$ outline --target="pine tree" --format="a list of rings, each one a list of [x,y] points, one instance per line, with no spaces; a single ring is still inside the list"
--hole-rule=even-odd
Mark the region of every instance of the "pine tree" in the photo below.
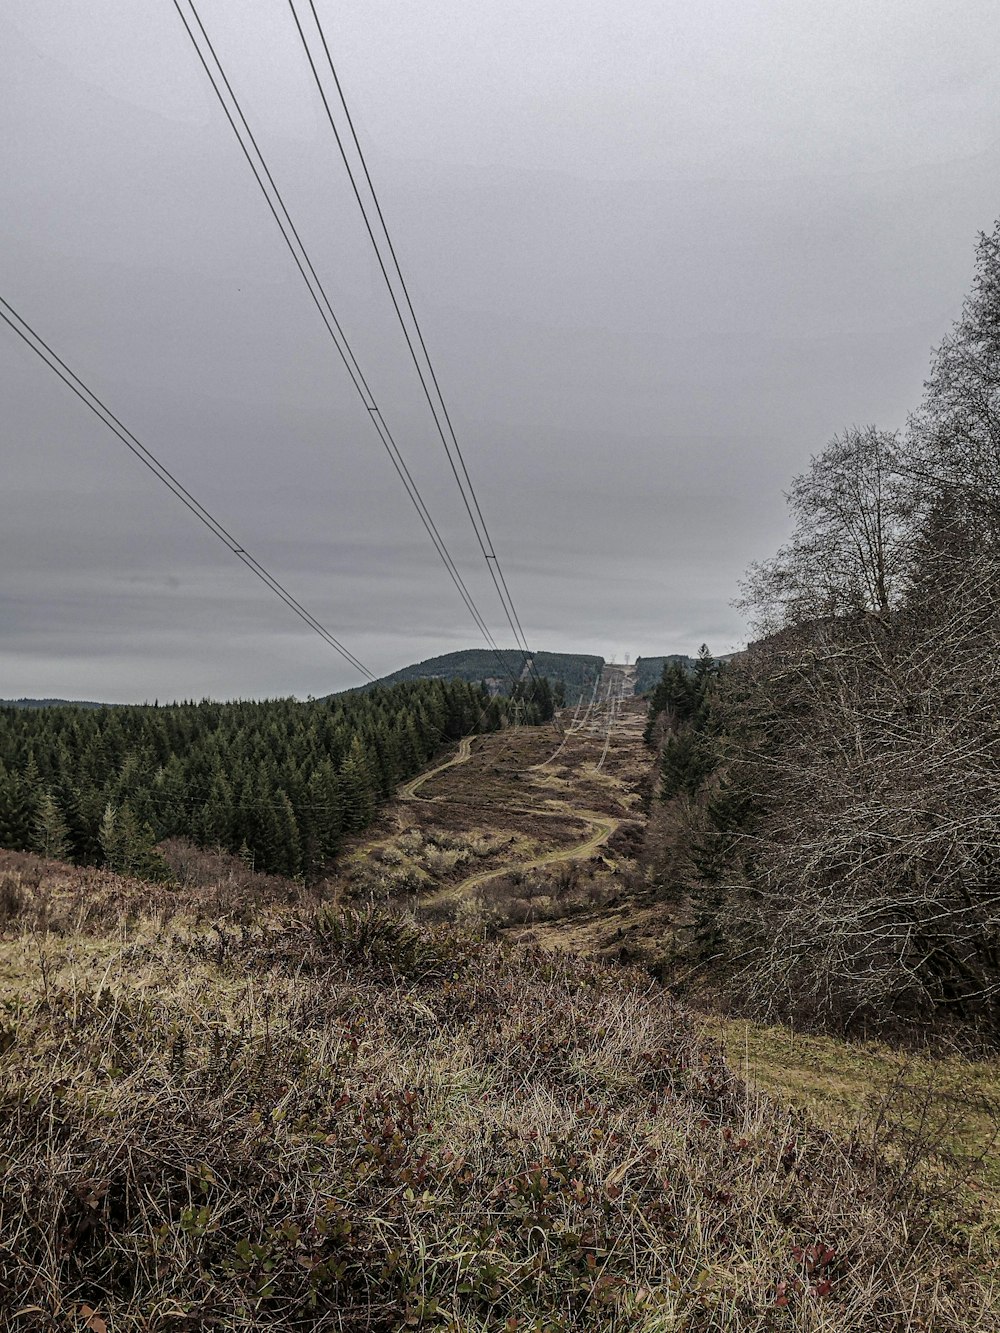
[[[169,869],[156,849],[153,831],[148,824],[139,824],[127,803],[117,807],[108,802],[101,821],[99,839],[107,868],[118,873],[144,879],[157,880],[169,878]]]
[[[661,759],[661,799],[667,800],[682,793],[689,795],[695,795],[716,767],[716,760],[706,736],[690,727],[686,727],[668,738]]]
[[[58,781],[54,793],[56,802],[67,827],[67,849],[66,858],[76,863],[89,863],[96,860],[99,852],[95,828],[92,821],[86,817],[80,792],[65,776]],[[60,771],[66,773],[68,766]]]
[[[717,673],[718,665],[707,645],[703,643],[700,648],[694,669],[694,688],[700,699],[704,698],[710,681]]]
[[[359,736],[354,736],[347,757],[340,769],[341,797],[344,830],[349,833],[361,831],[371,822],[374,814],[374,799],[367,758]]]
[[[305,799],[298,819],[302,850],[302,869],[308,880],[318,875],[337,849],[341,827],[340,785],[332,765],[325,759],[315,768],[307,786]]]
[[[299,830],[291,802],[286,792],[282,791],[277,794],[276,805],[276,842],[273,869],[289,877],[296,877],[301,871],[301,846]]]
[[[50,791],[44,791],[38,801],[35,823],[34,849],[44,856],[56,860],[66,860],[70,854],[70,839],[68,827],[57,802]]]
[[[653,745],[657,735],[657,722],[665,713],[669,724],[676,725],[684,723],[691,719],[697,709],[700,697],[691,675],[679,661],[673,659],[665,662],[661,676],[651,696],[644,735],[645,743]]]
[[[0,769],[0,846],[13,850],[28,850],[33,844],[37,807],[35,793],[19,774]]]
[[[234,800],[229,784],[221,774],[215,774],[207,798],[198,812],[196,825],[197,839],[202,845],[232,850],[234,845]]]

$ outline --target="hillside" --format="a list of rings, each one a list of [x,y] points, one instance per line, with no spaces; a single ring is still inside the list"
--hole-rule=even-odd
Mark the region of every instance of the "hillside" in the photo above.
[[[660,682],[665,664],[676,662],[687,668],[693,667],[694,659],[684,654],[672,654],[665,656],[637,657],[635,663],[636,674],[635,679],[635,694],[644,694],[652,690]]]
[[[200,887],[160,886],[7,853],[0,855],[2,1048],[0,1118],[5,1154],[0,1183],[0,1304],[27,1333],[58,1327],[138,1333],[158,1310],[162,1329],[523,1331],[657,1333],[672,1329],[844,1333],[919,1329],[963,1333],[995,1327],[999,1312],[969,1221],[958,1227],[939,1171],[931,1177],[884,1125],[875,1137],[839,1136],[747,1086],[692,1015],[641,972],[485,942],[478,931],[424,926],[375,908],[347,911],[243,872]]]
[[[518,650],[504,649],[497,654],[487,649],[470,649],[440,655],[400,669],[380,679],[375,685],[382,686],[423,679],[463,680],[470,683],[486,681],[502,689],[509,689],[511,676],[519,680],[525,669],[525,655]],[[565,683],[567,702],[574,705],[583,691],[591,688],[603,667],[604,659],[596,655],[539,652],[532,654],[532,668],[537,676],[548,678],[553,686],[559,679]],[[360,687],[369,690],[375,686]]]
[[[873,1329],[978,1333],[1000,1320],[992,1272],[992,1205],[966,1180],[981,1144],[989,1152],[991,1065],[948,1067],[944,1090],[886,1053],[816,1045],[700,1016],[657,982],[678,910],[651,875],[643,843],[653,755],[642,742],[645,703],[609,697],[562,713],[561,728],[522,726],[463,738],[446,758],[401,784],[369,828],[348,836],[327,879],[313,885],[252,872],[244,860],[165,843],[170,882],[157,883],[12,852],[0,852],[0,1228],[0,1310],[17,1301],[27,1333],[63,1326],[138,1333],[156,1308],[169,1329],[297,1330],[596,1333],[867,1333]]]
[[[343,837],[363,830],[399,782],[413,776],[444,746],[469,733],[504,726],[515,711],[509,702],[463,680],[413,680],[395,685],[301,704],[289,699],[260,702],[177,704],[91,710],[64,708],[0,710],[0,845],[155,878],[163,866],[153,844],[177,837],[240,854],[260,869],[315,880],[334,855]],[[516,713],[521,723],[547,720],[553,708],[549,691],[530,682],[521,688]]]

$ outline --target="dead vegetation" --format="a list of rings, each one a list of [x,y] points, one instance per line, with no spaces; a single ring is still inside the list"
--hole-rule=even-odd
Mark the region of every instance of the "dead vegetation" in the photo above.
[[[411,800],[386,814],[374,839],[351,848],[338,881],[309,890],[183,845],[165,848],[177,882],[155,885],[2,852],[0,866],[0,1328],[126,1330],[295,1329],[642,1333],[919,1331],[977,1333],[998,1323],[996,1206],[972,1173],[991,1146],[984,1112],[974,1138],[948,1132],[948,1098],[918,1098],[900,1075],[880,1108],[834,1115],[765,1078],[723,1029],[732,1062],[695,1017],[643,971],[510,942],[535,939],[622,960],[665,948],[663,886],[651,881],[636,810],[641,750],[626,739],[609,778],[583,773],[588,808],[613,810],[617,827],[594,855],[517,869],[518,860],[565,853],[587,826],[541,802],[572,800],[569,774],[524,775],[547,746],[538,732],[517,739],[521,778],[494,774],[493,739],[478,747],[490,799]],[[457,898],[440,894],[483,870],[490,877]],[[456,770],[443,770],[424,789],[432,799]]]
[[[1000,1310],[990,1280],[988,1237],[927,1137],[900,1137],[888,1116],[876,1132],[832,1134],[748,1088],[686,1013],[644,974],[479,940],[450,926],[430,927],[375,907],[350,913],[304,901],[215,918],[169,902],[172,890],[76,870],[95,903],[83,936],[46,934],[23,916],[0,948],[43,960],[4,983],[0,1013],[0,1303],[9,1327],[30,1330],[338,1329],[565,1330],[977,1330],[995,1326]],[[20,893],[49,896],[61,914],[77,900],[66,868],[3,857]]]
[[[105,934],[110,919],[126,925],[141,918],[156,917],[164,922],[176,914],[217,917],[238,915],[268,906],[286,905],[301,900],[318,900],[330,891],[330,885],[313,885],[308,890],[287,878],[252,872],[239,858],[224,852],[209,852],[177,838],[162,843],[160,848],[174,878],[166,883],[153,884],[90,867],[80,867],[49,861],[32,853],[0,851],[0,941],[7,935],[22,938],[27,934],[56,936]]]
[[[642,707],[634,708],[600,772],[594,770],[604,744],[604,733],[562,738],[550,729],[527,728],[479,738],[461,746],[453,757],[401,789],[401,799],[385,810],[376,838],[359,841],[345,859],[337,890],[350,901],[386,901],[439,921],[461,916],[467,925],[491,931],[543,918],[554,919],[599,907],[622,889],[609,881],[628,868],[639,841],[641,793],[648,762],[637,736]],[[549,762],[558,749],[561,763]]]
[[[404,902],[416,899],[446,885],[457,883],[474,869],[502,865],[505,859],[530,854],[535,845],[531,840],[511,834],[492,833],[475,828],[468,832],[428,823],[424,826],[407,825],[370,847],[361,847],[346,864],[341,880],[342,893],[355,900],[383,900]]]

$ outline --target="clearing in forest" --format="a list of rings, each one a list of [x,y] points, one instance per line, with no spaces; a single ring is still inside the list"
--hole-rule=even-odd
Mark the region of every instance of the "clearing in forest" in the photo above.
[[[463,740],[450,757],[402,787],[375,827],[348,855],[345,875],[348,894],[400,900],[424,915],[482,912],[503,919],[503,924],[558,914],[572,901],[575,909],[604,903],[616,894],[633,864],[630,853],[641,838],[650,760],[641,738],[645,709],[639,700],[598,700],[591,709],[565,710],[555,727],[518,728]]]

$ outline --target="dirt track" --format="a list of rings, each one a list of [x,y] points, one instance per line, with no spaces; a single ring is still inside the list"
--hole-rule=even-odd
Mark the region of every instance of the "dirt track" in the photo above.
[[[463,739],[450,757],[402,785],[379,834],[357,850],[358,861],[368,862],[374,876],[382,875],[392,896],[395,873],[406,895],[414,891],[402,884],[406,868],[415,868],[422,884],[412,902],[416,910],[454,904],[507,875],[516,880],[573,861],[588,866],[586,874],[614,874],[614,857],[599,855],[623,823],[639,819],[637,785],[648,762],[640,739],[645,708],[637,702],[596,714],[590,727],[573,729],[567,712],[562,733],[551,727],[528,727]],[[477,844],[478,867],[473,870],[467,853],[460,854],[451,867],[441,865],[450,847]]]
[[[458,899],[492,879],[515,872],[525,872],[560,862],[585,859],[593,855],[620,826],[620,819],[574,808],[570,802],[548,798],[546,805],[553,815],[564,814],[587,820],[591,829],[590,836],[582,842],[527,859],[509,862],[499,867],[475,874],[426,898],[423,905],[430,906],[447,899]],[[397,800],[446,801],[447,797],[417,795],[424,785],[447,770],[469,762],[472,754],[472,737],[463,737],[455,756],[414,778],[399,790]],[[531,767],[537,770],[547,768],[564,749],[571,738],[568,733],[548,759]],[[525,813],[546,814],[546,807],[529,812],[512,808],[507,812],[514,818]]]
[[[552,813],[565,813],[591,821],[592,835],[583,842],[559,849],[525,860],[515,860],[497,868],[469,876],[456,885],[441,890],[425,899],[425,905],[430,906],[449,899],[460,899],[475,889],[495,878],[517,872],[522,873],[558,863],[586,859],[593,855],[619,827],[620,819],[596,815],[592,812],[575,810],[567,802],[558,802]]]
[[[468,761],[471,757],[472,737],[463,737],[460,742],[458,751],[455,756],[437,766],[418,775],[398,790],[396,799],[403,800],[411,800],[415,799],[432,800],[437,799],[433,797],[418,798],[417,793],[424,784],[437,775],[450,768]]]

